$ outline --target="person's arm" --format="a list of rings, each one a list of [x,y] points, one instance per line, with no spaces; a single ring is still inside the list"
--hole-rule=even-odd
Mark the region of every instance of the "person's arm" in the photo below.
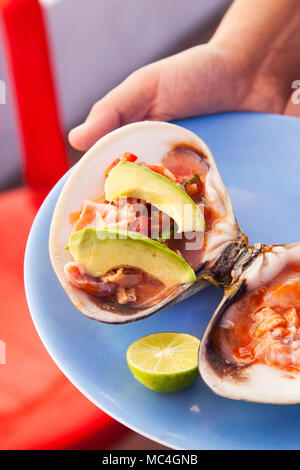
[[[300,76],[300,2],[296,0],[236,0],[225,16],[211,41],[214,47],[233,51],[241,67],[242,75],[247,83],[247,87],[244,99],[240,104],[241,109],[276,112],[282,112],[291,93],[291,83]]]
[[[139,69],[94,105],[85,122],[70,132],[69,141],[75,148],[86,150],[109,131],[128,123],[145,119],[166,120],[216,112],[236,110],[251,110],[281,113],[291,92],[291,82],[300,77],[300,15],[299,0],[236,0],[228,11],[213,37],[208,44],[197,46],[181,53]]]

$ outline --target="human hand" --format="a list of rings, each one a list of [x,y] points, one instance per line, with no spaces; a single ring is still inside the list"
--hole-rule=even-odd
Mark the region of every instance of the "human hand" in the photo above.
[[[93,106],[85,122],[70,132],[69,138],[71,145],[80,150],[87,150],[102,136],[118,127],[128,123],[147,119],[152,120],[172,120],[178,118],[225,111],[249,110],[281,113],[284,109],[291,90],[290,86],[297,69],[295,64],[300,42],[295,40],[295,36],[300,30],[300,19],[295,10],[297,0],[287,0],[283,9],[282,0],[259,0],[263,8],[261,18],[257,17],[257,2],[250,0],[237,0],[224,19],[212,40],[208,44],[195,47],[137,70],[124,81]]]

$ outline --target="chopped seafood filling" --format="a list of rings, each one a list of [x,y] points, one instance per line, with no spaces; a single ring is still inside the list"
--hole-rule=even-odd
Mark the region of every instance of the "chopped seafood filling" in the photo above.
[[[222,320],[219,335],[219,340],[223,350],[231,351],[237,360],[241,363],[262,363],[280,368],[287,371],[300,371],[300,266],[290,266],[285,269],[269,283],[250,292],[246,296],[229,307]]]
[[[142,200],[132,197],[122,197],[111,202],[106,201],[104,196],[98,202],[90,201],[85,201],[81,212],[70,216],[73,226],[72,232],[76,232],[88,227],[91,228],[102,229],[106,227],[137,232],[159,241],[184,258],[194,270],[200,265],[203,246],[203,233],[197,233],[183,234],[179,237],[174,236],[174,221],[166,214]],[[87,274],[82,266],[78,263],[68,263],[65,267],[65,272],[71,284],[79,289],[82,289],[98,298],[110,298],[115,302],[123,304],[145,305],[165,290],[165,286],[158,280],[135,268],[121,266],[99,278],[95,278]],[[211,229],[215,217],[205,205],[204,195],[205,191],[205,180],[208,170],[208,166],[204,158],[202,158],[191,148],[182,145],[167,153],[163,159],[163,165],[148,165],[142,162],[138,164],[164,176],[184,190],[196,204],[202,204],[204,211],[207,231]],[[126,152],[122,157],[115,160],[105,172],[107,178],[112,169],[122,160],[135,162],[138,157]]]
[[[99,278],[95,278],[86,274],[83,267],[78,263],[68,263],[65,267],[65,272],[71,284],[80,289],[82,289],[96,297],[101,298],[107,298],[115,296],[116,301],[121,304],[132,303],[138,301],[138,305],[146,305],[150,293],[150,298],[156,298],[164,289],[164,285],[158,280],[146,273],[140,270],[132,268],[119,268],[106,274]]]

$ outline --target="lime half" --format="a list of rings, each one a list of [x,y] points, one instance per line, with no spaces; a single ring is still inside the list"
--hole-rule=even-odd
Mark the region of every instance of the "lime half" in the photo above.
[[[127,362],[135,378],[147,387],[153,390],[161,392],[173,392],[184,389],[192,383],[198,376],[198,368],[197,366],[200,341],[194,336],[182,333],[170,332],[157,333],[146,336],[134,342],[127,350]]]

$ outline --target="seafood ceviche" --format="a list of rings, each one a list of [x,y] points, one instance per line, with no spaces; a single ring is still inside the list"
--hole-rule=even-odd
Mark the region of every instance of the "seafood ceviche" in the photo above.
[[[247,237],[239,227],[234,214],[229,196],[220,176],[212,153],[203,141],[193,133],[173,124],[152,121],[130,124],[104,137],[84,156],[71,173],[58,200],[51,225],[49,246],[52,265],[65,291],[77,309],[90,318],[107,323],[126,323],[144,318],[171,304],[197,292],[210,282],[224,290],[223,300],[211,319],[202,340],[199,352],[199,370],[202,377],[214,392],[230,398],[276,403],[292,403],[300,401],[300,244],[268,246],[259,243],[249,247]]]
[[[300,341],[300,243],[282,246],[257,246],[250,264],[246,267],[235,284],[225,291],[224,299],[214,315],[204,336],[199,362],[203,377],[217,393],[233,398],[237,398],[274,403],[295,403],[299,401]]]
[[[174,265],[175,273],[165,273],[153,266],[150,273],[145,270],[149,265],[142,266],[136,255],[131,265],[111,266],[112,269],[97,277],[91,275],[92,267],[86,272],[86,265],[79,262],[70,262],[65,267],[65,271],[71,283],[100,299],[107,299],[103,305],[108,308],[110,304],[117,304],[141,307],[153,303],[169,289],[174,288],[180,282],[193,282],[195,278],[194,270],[201,264],[202,235],[205,225],[207,230],[212,222],[212,218],[201,202],[204,190],[206,171],[206,162],[191,149],[180,147],[165,156],[161,165],[150,165],[143,162],[137,164],[138,157],[130,153],[125,153],[114,161],[105,171],[105,192],[98,202],[85,201],[81,212],[71,216],[74,223],[72,232],[76,233],[87,228],[106,231],[108,237],[116,231],[126,233],[126,242],[120,241],[113,243],[113,249],[121,250],[120,258],[125,255],[125,250],[133,244],[140,251],[139,255],[143,260],[150,249],[157,252],[157,256]],[[186,168],[185,174],[180,173],[180,159],[188,159],[190,166]],[[70,245],[75,258],[80,258],[80,253],[74,251],[73,238]],[[168,205],[168,194],[178,201]],[[183,232],[182,222],[190,225],[191,218],[194,222]],[[158,187],[159,200],[153,192],[154,185]],[[91,231],[88,236],[93,237],[95,233]],[[157,240],[162,246],[150,241]],[[182,277],[174,276],[181,271]],[[133,236],[132,232],[141,236]],[[200,203],[204,208],[200,210]],[[108,242],[105,249],[109,249]],[[187,209],[191,209],[190,215]]]

